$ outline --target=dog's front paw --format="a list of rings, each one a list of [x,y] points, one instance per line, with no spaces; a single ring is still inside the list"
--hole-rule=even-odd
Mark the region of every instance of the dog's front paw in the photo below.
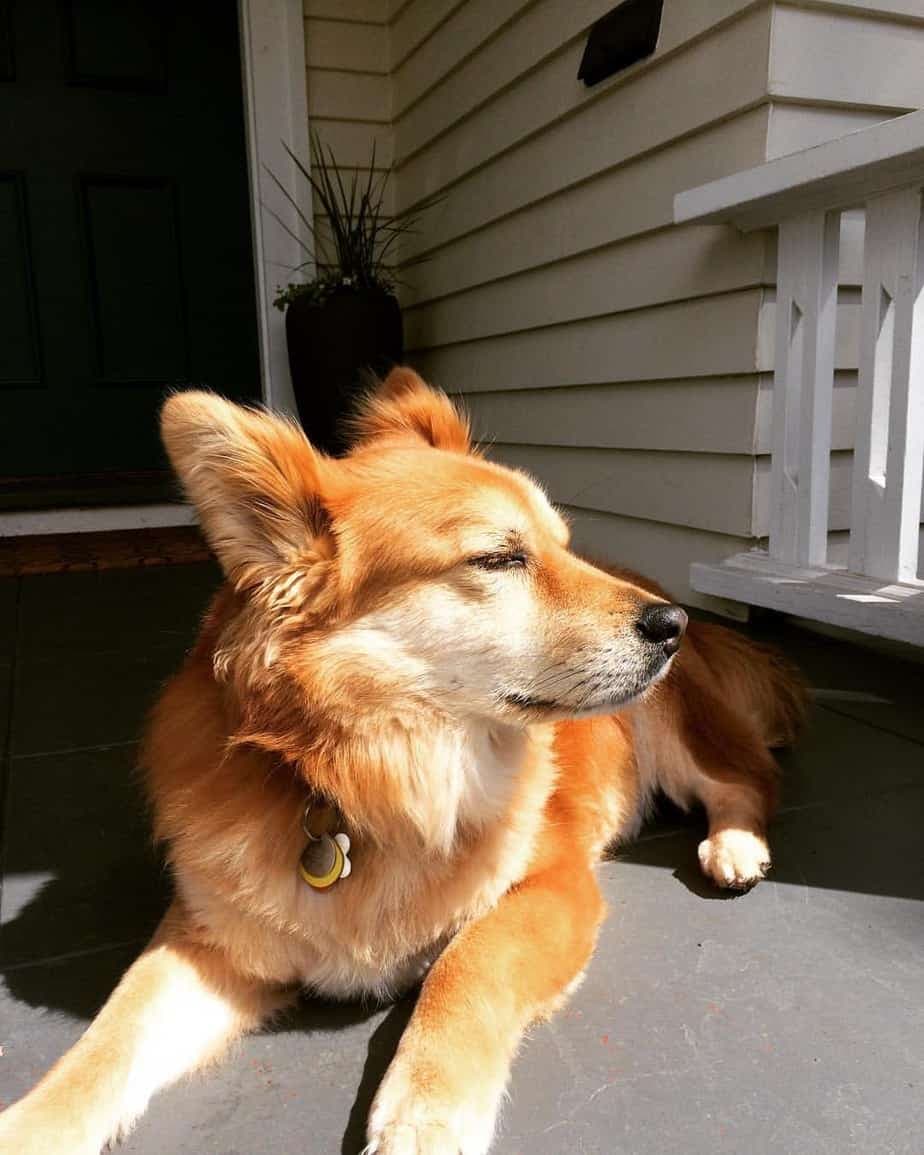
[[[442,1081],[431,1073],[408,1071],[397,1061],[389,1071],[375,1099],[368,1125],[368,1144],[363,1155],[485,1155],[493,1138],[498,1099],[503,1088],[482,1088],[481,1102],[473,1095],[457,1103],[438,1087]]]
[[[364,1151],[364,1155],[462,1155],[463,1149],[460,1145],[460,1141],[447,1126],[438,1123],[426,1124],[408,1124],[396,1123],[386,1125],[381,1132],[373,1136]]]
[[[763,878],[770,866],[770,852],[765,840],[751,831],[729,828],[720,831],[701,842],[698,849],[699,860],[704,874],[721,887],[740,890],[748,889]]]

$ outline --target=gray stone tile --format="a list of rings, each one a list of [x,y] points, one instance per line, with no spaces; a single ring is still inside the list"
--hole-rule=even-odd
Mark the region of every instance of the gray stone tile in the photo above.
[[[37,659],[25,658],[19,662],[13,714],[11,750],[14,755],[43,753],[132,741],[139,737],[147,711],[152,705],[162,684],[182,662],[184,644],[169,648],[129,648],[116,652],[74,652]]]
[[[924,743],[924,712],[919,707],[924,698],[924,664],[895,658],[858,645],[854,645],[793,627],[765,627],[757,632],[762,640],[778,643],[803,672],[814,689],[814,695],[819,704],[843,716],[855,718]]]
[[[60,956],[125,941],[146,939],[167,903],[168,883],[152,845],[141,792],[135,778],[135,747],[114,748],[12,760],[5,818],[3,862],[4,882],[0,907],[0,963],[9,964]]]
[[[319,1154],[344,1151],[357,1155],[363,1146],[365,1123],[372,1098],[409,1017],[414,1001],[410,998],[386,1008],[305,1000],[272,1029],[244,1040],[222,1064],[157,1096],[139,1127],[119,1149],[133,1155],[170,1152],[174,1155],[247,1155],[264,1151]],[[4,972],[0,993],[0,1040],[5,1051],[0,1063],[0,1107],[20,1097],[79,1036],[137,952],[125,948]]]
[[[924,750],[917,742],[890,731],[883,731],[851,716],[840,715],[819,704],[813,711],[806,729],[793,749],[777,752],[783,772],[781,806],[784,810],[822,801],[835,802],[913,783],[924,783]]]
[[[565,1012],[534,1034],[516,1065],[497,1155],[685,1155],[689,1154],[869,1155],[870,1151],[915,1155],[924,1120],[920,1083],[924,1073],[923,938],[920,878],[913,888],[901,880],[914,860],[924,791],[918,789],[842,806],[808,808],[785,816],[775,833],[778,866],[773,880],[738,898],[719,901],[688,872],[696,845],[692,831],[651,843],[600,869],[611,912],[585,982]],[[309,1003],[276,1031],[250,1039],[218,1069],[159,1096],[124,1150],[137,1155],[168,1151],[193,1155],[247,1155],[263,1151],[357,1154],[369,1100],[397,1041],[409,1008],[371,1014],[358,1007],[332,1008]],[[16,1004],[9,1037],[29,1054],[41,1049],[42,1063],[76,1033],[56,1016],[31,1039],[28,1015]],[[32,968],[28,1002],[38,1005],[50,968]]]
[[[744,896],[729,898],[702,881],[695,860],[703,820],[666,811],[648,835],[600,869],[611,912],[585,982],[563,1014],[533,1034],[516,1065],[496,1155],[742,1155],[872,1155],[917,1155],[924,1126],[924,999],[924,855],[924,763],[918,727],[918,670],[824,639],[799,640],[780,634],[824,694],[799,749],[785,755],[784,805],[772,832],[775,866],[771,879]],[[130,747],[14,760],[8,812],[0,1000],[0,1102],[16,1098],[75,1040],[137,950],[165,900],[163,878],[146,848],[143,814],[130,787]],[[410,1012],[409,1001],[387,1010],[306,1002],[276,1029],[247,1040],[220,1067],[162,1094],[122,1149],[131,1155],[248,1155],[259,1152],[358,1155],[369,1104]],[[207,582],[182,569],[165,578],[152,571],[106,586],[65,582],[32,589],[16,739],[32,750],[130,740],[159,680],[176,662]],[[93,949],[130,937],[138,942],[115,950]]]
[[[866,644],[855,644],[792,625],[774,613],[758,617],[748,626],[732,623],[698,609],[691,609],[691,617],[711,621],[736,630],[781,650],[797,665],[814,691],[816,700],[828,709],[924,743],[924,713],[918,706],[924,698],[924,661],[915,660],[915,651],[909,648],[907,656],[898,657]]]
[[[124,948],[70,957],[43,964],[21,967],[0,967],[0,1042],[3,1052],[0,1062],[0,1109],[21,1097],[78,1038],[111,992],[125,968],[137,953],[137,947]]]
[[[889,731],[882,731],[864,721],[838,714],[821,705],[812,710],[807,727],[795,748],[776,752],[782,769],[781,813],[822,802],[832,803],[880,793],[891,788],[924,782],[924,751],[916,742]],[[642,831],[641,840],[663,837],[681,830],[691,829],[703,836],[706,817],[699,811],[686,815],[665,800],[659,800],[656,811]]]
[[[922,1022],[922,907],[917,900],[823,888],[821,872],[807,873],[808,882],[768,882],[732,901],[706,901],[671,873],[675,851],[694,852],[694,838],[677,836],[678,847],[661,862],[618,862],[604,866],[604,885],[612,910],[586,981],[565,1013],[536,1035],[517,1067],[498,1155],[556,1155],[577,1151],[602,1155],[671,1155],[690,1152],[807,1155],[883,1152],[913,1155],[924,1125]],[[828,843],[805,812],[792,818],[800,839],[824,852]],[[778,849],[785,863],[794,852],[784,845]]]
[[[23,653],[32,659],[69,652],[84,654],[97,651],[123,651],[144,647],[185,648],[192,642],[200,616],[221,579],[217,567],[210,563],[182,566],[164,566],[72,574],[40,575],[22,578],[20,642]]]
[[[246,1040],[237,1056],[203,1078],[189,1082],[155,1100],[151,1113],[125,1145],[127,1155],[159,1155],[164,1151],[196,1155],[249,1155],[261,1152],[359,1155],[365,1144],[365,1126],[372,1099],[411,1012],[413,1002],[409,998],[389,1008],[374,1010],[353,1004],[339,1006],[307,1001],[274,1031]]]

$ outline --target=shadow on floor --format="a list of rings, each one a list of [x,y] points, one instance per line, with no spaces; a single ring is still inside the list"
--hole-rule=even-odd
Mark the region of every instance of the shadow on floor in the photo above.
[[[782,813],[769,832],[774,865],[768,877],[773,883],[924,901],[924,858],[920,851],[922,830],[924,826],[924,789],[910,784],[887,794],[857,798],[853,803],[832,808],[819,803]],[[706,834],[703,815],[696,815],[684,828],[647,837],[615,853],[617,860],[668,870],[687,889],[703,899],[729,901],[738,896],[713,886],[698,870],[697,843]]]

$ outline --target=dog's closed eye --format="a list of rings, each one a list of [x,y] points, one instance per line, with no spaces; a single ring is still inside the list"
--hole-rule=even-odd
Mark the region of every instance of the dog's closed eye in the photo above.
[[[528,561],[527,555],[522,550],[512,551],[505,550],[479,555],[468,559],[468,564],[476,568],[491,571],[520,568],[525,568]]]

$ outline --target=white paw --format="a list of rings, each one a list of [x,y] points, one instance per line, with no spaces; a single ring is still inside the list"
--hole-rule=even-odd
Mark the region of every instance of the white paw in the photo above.
[[[704,874],[721,887],[735,889],[747,889],[765,877],[770,865],[770,853],[766,841],[761,837],[749,831],[731,828],[722,830],[701,842],[698,849],[699,860]]]
[[[460,1155],[463,1149],[457,1136],[453,1135],[449,1128],[440,1124],[409,1124],[396,1123],[386,1125],[379,1133],[373,1136],[362,1155]]]
[[[413,1092],[414,1079],[407,1079],[400,1069],[389,1071],[376,1097],[368,1124],[368,1144],[363,1155],[485,1155],[493,1140],[498,1094],[489,1094],[490,1103],[479,1104],[472,1100],[448,1104],[421,1091]]]

